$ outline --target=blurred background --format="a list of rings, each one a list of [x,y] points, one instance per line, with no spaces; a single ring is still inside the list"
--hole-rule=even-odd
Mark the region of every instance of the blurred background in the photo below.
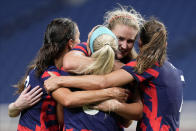
[[[196,101],[195,89],[196,82],[195,77],[196,71],[195,67],[196,63],[196,40],[196,0],[119,0],[21,0],[17,1],[13,0],[1,0],[0,5],[0,59],[1,63],[0,78],[0,84],[1,88],[0,95],[0,131],[15,131],[18,123],[18,118],[9,118],[7,114],[7,107],[9,103],[13,101],[18,97],[14,95],[15,90],[11,85],[16,84],[19,79],[24,75],[26,67],[33,58],[41,46],[43,41],[43,37],[47,24],[53,19],[57,17],[68,17],[78,23],[81,35],[81,41],[86,41],[88,33],[95,25],[103,23],[103,17],[105,12],[121,5],[132,6],[137,11],[139,11],[146,19],[150,16],[155,16],[166,25],[168,32],[168,55],[170,60],[176,67],[181,69],[184,73],[186,84],[186,88],[184,88],[184,101],[181,118],[181,131],[196,131]],[[135,127],[135,122],[130,128],[126,129],[128,131],[134,131]]]

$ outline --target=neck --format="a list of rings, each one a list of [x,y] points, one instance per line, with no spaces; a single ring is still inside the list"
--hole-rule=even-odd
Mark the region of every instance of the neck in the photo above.
[[[59,57],[61,58],[55,60],[55,66],[60,69],[63,65],[62,66],[63,57]]]
[[[92,56],[91,51],[89,45],[87,45],[87,49],[89,57],[91,54]]]
[[[65,54],[70,50],[68,49],[66,49],[58,59],[55,59],[55,66],[60,69],[63,65],[63,58]]]

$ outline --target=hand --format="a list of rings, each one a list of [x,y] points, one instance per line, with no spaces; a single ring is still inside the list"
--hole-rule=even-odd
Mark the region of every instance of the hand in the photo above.
[[[58,77],[54,74],[50,72],[47,73],[49,73],[51,77],[44,81],[44,88],[46,89],[47,93],[48,93],[54,90],[59,88],[57,81]]]
[[[96,29],[101,26],[103,25],[98,25],[94,26],[90,32],[89,31],[87,43],[91,42],[90,41],[90,38],[95,29]]]
[[[38,86],[37,86],[30,91],[29,92],[30,86],[30,85],[25,89],[24,89],[20,95],[14,103],[15,108],[19,109],[17,110],[22,110],[32,106],[39,102],[41,99],[42,93],[43,95],[42,89],[43,88],[41,88]]]
[[[126,100],[127,100],[129,95],[129,91],[126,89],[125,89],[118,87],[113,87],[111,88],[104,89],[109,91],[107,92],[113,97],[111,98],[116,99],[121,102],[126,102]]]
[[[113,112],[118,109],[118,107],[120,103],[118,100],[114,99],[109,99],[111,100],[107,100],[102,102],[97,105],[91,107],[91,108],[99,110],[106,112]]]
[[[118,60],[115,60],[114,64],[113,71],[118,70],[124,66],[126,64],[124,64]]]

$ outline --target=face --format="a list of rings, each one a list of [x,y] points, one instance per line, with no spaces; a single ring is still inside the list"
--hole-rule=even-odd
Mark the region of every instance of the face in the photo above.
[[[117,58],[120,59],[121,59],[127,56],[132,49],[133,48],[137,33],[138,33],[138,31],[132,27],[126,26],[128,25],[117,24],[112,30],[112,31],[116,36],[118,39],[118,45],[119,45],[117,53]]]
[[[76,25],[76,29],[75,40],[73,41],[72,48],[73,48],[78,44],[80,43],[80,33],[78,27]]]

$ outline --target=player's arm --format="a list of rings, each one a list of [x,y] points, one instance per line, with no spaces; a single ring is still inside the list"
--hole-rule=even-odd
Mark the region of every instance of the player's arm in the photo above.
[[[63,106],[72,108],[75,107],[79,107],[85,105],[91,104],[97,102],[110,99],[117,99],[120,101],[126,101],[126,100],[128,96],[128,92],[127,90],[120,88],[115,87],[111,88],[99,90],[83,91],[75,91],[73,92],[69,90],[71,89],[65,88],[60,88],[52,92],[52,97],[58,102],[63,105]]]
[[[143,110],[143,105],[140,93],[138,89],[139,88],[136,88],[136,92],[132,95],[135,95],[132,97],[134,97],[132,102],[130,103],[120,103],[120,102],[116,105],[119,107],[115,109],[117,110],[114,110],[115,113],[124,118],[124,119],[129,121],[130,120],[140,120],[142,118]]]
[[[102,89],[110,87],[118,87],[134,81],[134,79],[132,75],[126,71],[122,69],[121,69],[105,75],[93,75],[75,76],[66,76],[54,77],[50,78],[44,82],[44,87],[45,85],[46,90],[51,91],[60,87],[65,87],[80,88],[85,90],[89,90]]]
[[[138,89],[137,88],[134,94],[133,93],[132,99],[133,99],[131,103],[125,103],[119,102],[119,101],[114,99],[105,101],[95,106],[94,108],[97,109],[107,112],[110,111],[114,112],[123,118],[124,118],[125,121],[129,122],[131,120],[140,120],[142,117],[143,109],[143,105],[140,94]]]
[[[75,50],[73,50],[69,52],[63,57],[63,69],[68,72],[78,73],[74,71],[77,71],[78,68],[83,68],[87,67],[91,62],[92,64],[93,58],[86,56],[85,55],[83,52]]]
[[[57,109],[56,108],[57,114],[56,112],[57,116],[57,119],[59,124],[59,128],[61,128],[58,130],[62,131],[63,130],[64,122],[64,115],[63,106],[59,103],[58,102],[56,107]]]
[[[43,93],[42,90],[43,89],[38,87],[40,86],[37,86],[30,91],[29,92],[30,88],[30,84],[27,88],[25,88],[15,102],[9,104],[8,109],[8,115],[11,117],[15,117],[19,115],[21,111],[36,104],[38,102],[39,102]]]

